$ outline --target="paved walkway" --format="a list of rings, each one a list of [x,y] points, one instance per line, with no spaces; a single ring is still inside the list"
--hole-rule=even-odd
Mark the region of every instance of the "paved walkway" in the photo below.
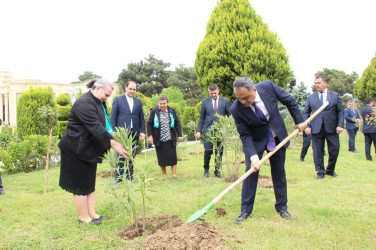
[[[179,142],[177,146],[186,145],[188,145],[200,143],[202,142],[199,140],[195,141],[187,141]],[[142,153],[146,151],[150,151],[155,150],[155,147],[147,149],[144,149],[141,151]]]

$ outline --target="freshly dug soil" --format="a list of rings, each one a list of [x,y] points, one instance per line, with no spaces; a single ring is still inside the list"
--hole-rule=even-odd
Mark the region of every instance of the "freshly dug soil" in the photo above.
[[[114,171],[99,171],[101,172],[97,172],[96,176],[98,177],[105,178],[110,178],[114,177]]]
[[[227,213],[226,210],[220,207],[216,207],[216,209],[218,217],[221,217],[226,216]]]
[[[143,245],[143,249],[226,249],[226,248],[219,246],[221,241],[235,240],[237,242],[241,242],[233,236],[224,233],[221,229],[217,228],[210,224],[205,222],[200,223],[196,222],[186,224],[175,215],[170,216],[166,214],[163,214],[156,217],[146,217],[146,230],[142,233],[142,222],[141,224],[142,217],[138,217],[139,225],[139,231],[135,228],[131,228],[125,231],[118,233],[120,237],[126,240],[130,240],[142,235],[146,238]]]

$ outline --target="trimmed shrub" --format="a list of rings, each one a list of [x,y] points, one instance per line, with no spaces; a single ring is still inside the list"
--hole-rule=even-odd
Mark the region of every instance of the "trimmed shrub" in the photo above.
[[[194,107],[186,107],[184,111],[184,113],[182,123],[183,126],[186,126],[190,120],[191,121],[196,122],[196,108]]]
[[[66,130],[67,128],[68,121],[58,121],[57,131],[58,129],[57,134],[58,138],[61,138]]]
[[[61,106],[71,106],[71,101],[69,97],[65,94],[59,94],[56,99],[56,103]]]
[[[48,135],[49,131],[48,121],[46,117],[41,116],[39,109],[43,106],[47,106],[51,108],[56,110],[56,103],[53,96],[53,92],[51,87],[45,88],[34,88],[31,86],[29,90],[22,93],[17,103],[17,133],[20,138],[22,138],[25,136],[35,134],[44,135]],[[53,121],[53,127],[55,127],[57,123],[57,119]],[[55,135],[57,131],[53,129]]]
[[[57,105],[58,121],[67,121],[69,119],[71,108],[71,106],[63,106]]]

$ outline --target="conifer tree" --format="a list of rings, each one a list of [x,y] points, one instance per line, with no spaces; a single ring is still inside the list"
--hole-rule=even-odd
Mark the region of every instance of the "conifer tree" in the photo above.
[[[214,83],[219,86],[222,95],[232,99],[233,95],[232,84],[237,77],[246,76],[252,78],[255,83],[265,80],[271,80],[280,86],[285,87],[292,79],[292,74],[285,49],[279,40],[276,33],[271,32],[268,27],[256,13],[251,6],[248,0],[220,0],[213,11],[207,25],[206,34],[196,53],[195,67],[198,79],[198,83],[203,90],[207,92],[207,86]]]
[[[360,79],[355,83],[354,93],[358,99],[359,99],[363,102],[366,97],[369,97],[376,98],[376,54],[372,59],[369,66],[364,70],[362,75]]]

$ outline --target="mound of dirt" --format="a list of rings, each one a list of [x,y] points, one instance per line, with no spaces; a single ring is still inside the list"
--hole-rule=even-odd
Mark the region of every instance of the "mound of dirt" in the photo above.
[[[216,207],[216,209],[218,217],[221,217],[226,216],[227,213],[226,210],[220,207]]]
[[[175,215],[170,216],[166,214],[164,214],[157,217],[146,217],[146,229],[143,233],[141,223],[139,223],[139,229],[131,228],[118,234],[122,238],[127,240],[135,238],[142,235],[145,239],[143,249],[227,249],[218,245],[223,241],[233,240],[240,243],[241,241],[232,236],[225,233],[220,229],[206,222],[200,223],[192,223],[186,224]],[[141,216],[138,221],[142,220]]]
[[[267,176],[259,175],[258,182],[258,187],[268,188],[272,188],[273,187],[273,183],[271,177]]]

